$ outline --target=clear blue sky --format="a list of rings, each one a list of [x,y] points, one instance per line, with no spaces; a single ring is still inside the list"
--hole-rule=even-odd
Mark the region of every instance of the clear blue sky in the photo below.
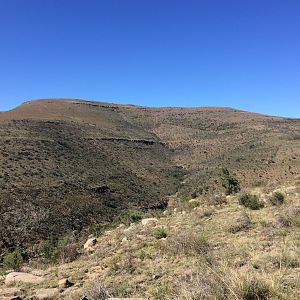
[[[0,110],[9,109],[29,99],[58,97],[92,99],[118,103],[128,103],[151,106],[228,106],[256,112],[294,117],[300,117],[300,0],[101,0],[0,0]]]

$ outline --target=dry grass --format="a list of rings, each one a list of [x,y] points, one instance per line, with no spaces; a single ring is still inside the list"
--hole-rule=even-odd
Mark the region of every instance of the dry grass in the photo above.
[[[127,227],[119,227],[99,236],[95,251],[91,254],[84,254],[75,261],[52,267],[45,286],[54,286],[60,278],[69,278],[75,283],[77,290],[67,290],[61,295],[61,299],[80,299],[86,294],[97,295],[103,290],[115,297],[143,297],[152,300],[164,299],[168,300],[223,299],[255,300],[259,299],[290,300],[298,299],[300,288],[299,259],[300,255],[299,228],[294,222],[289,222],[288,226],[281,227],[276,225],[277,214],[289,215],[292,219],[297,218],[300,198],[292,191],[286,198],[282,206],[266,205],[263,209],[242,211],[235,196],[226,205],[212,209],[203,207],[188,211],[180,211],[160,218],[157,225],[144,226],[140,223]],[[152,233],[161,227],[167,234],[166,240],[157,239]],[[25,286],[29,294],[32,287]],[[210,209],[208,216],[202,213]],[[232,227],[234,234],[227,231]]]

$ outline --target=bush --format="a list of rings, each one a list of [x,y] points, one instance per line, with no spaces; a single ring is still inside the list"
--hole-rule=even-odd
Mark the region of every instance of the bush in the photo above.
[[[3,262],[4,269],[12,269],[16,271],[19,271],[23,263],[23,257],[20,249],[18,248],[13,252],[8,254],[4,257]]]
[[[226,168],[222,168],[221,182],[222,186],[225,190],[226,195],[228,195],[239,192],[240,190],[240,185],[238,180],[230,174],[228,169]]]
[[[244,194],[239,197],[239,204],[244,206],[253,210],[257,210],[262,208],[264,206],[262,202],[259,201],[257,196],[255,195],[248,194]]]
[[[209,244],[206,237],[204,235],[200,234],[195,234],[187,231],[183,231],[176,236],[170,237],[168,238],[166,246],[168,251],[173,254],[178,255],[193,255],[204,254],[208,253],[209,248]]]
[[[102,282],[99,280],[85,288],[85,293],[88,299],[91,300],[105,300],[111,298],[111,296],[104,286]]]
[[[270,203],[273,205],[279,206],[283,204],[284,202],[284,196],[283,194],[279,192],[275,192],[269,199]]]
[[[51,238],[48,240],[41,242],[39,246],[38,247],[38,256],[46,263],[55,263],[59,262],[63,263],[70,262],[74,261],[79,255],[78,246],[74,241],[72,238],[68,237],[61,240],[55,240]]]
[[[222,206],[223,204],[227,204],[227,200],[225,196],[221,195],[214,195],[208,199],[207,202],[208,205],[218,206]]]
[[[38,248],[38,255],[47,263],[53,263],[57,261],[57,255],[56,242],[54,239],[50,238],[51,239],[41,242]]]
[[[299,218],[300,214],[300,206],[291,204],[284,209],[282,213],[276,216],[276,221],[280,228],[281,227],[288,227],[292,225],[297,226],[297,219]]]
[[[152,234],[156,239],[160,239],[165,238],[167,237],[167,233],[165,229],[163,228],[155,228],[152,233]]]
[[[68,263],[74,261],[79,255],[78,247],[77,245],[73,243],[69,243],[66,241],[63,240],[59,242],[57,247],[56,256],[57,260],[62,263]]]
[[[271,299],[272,293],[270,286],[265,282],[256,278],[245,278],[241,283],[239,287],[239,292],[241,299],[246,300],[264,300]]]
[[[195,236],[195,247],[196,253],[201,254],[206,254],[208,251],[210,246],[208,241],[206,237],[202,234],[199,234]]]

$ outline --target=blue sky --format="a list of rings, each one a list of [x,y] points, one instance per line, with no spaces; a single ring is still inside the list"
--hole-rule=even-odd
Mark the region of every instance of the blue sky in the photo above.
[[[205,0],[80,0],[0,0],[0,110],[7,110],[29,99],[61,97],[100,100],[117,103],[127,103],[151,106],[229,106],[245,110],[275,115],[294,117],[300,117],[300,0]]]

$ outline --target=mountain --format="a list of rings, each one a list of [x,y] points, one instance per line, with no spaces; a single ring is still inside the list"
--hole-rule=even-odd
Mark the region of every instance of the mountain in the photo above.
[[[27,102],[13,110],[0,113],[0,239],[2,248],[11,248],[51,237],[59,237],[71,231],[80,231],[92,224],[108,224],[125,211],[132,210],[165,208],[167,198],[177,192],[184,197],[192,193],[201,194],[218,190],[220,186],[218,179],[221,167],[227,167],[238,179],[243,187],[274,181],[282,182],[299,174],[300,166],[300,119],[293,119],[268,116],[226,108],[152,108],[129,105],[119,105],[107,103],[74,99],[46,99]]]

